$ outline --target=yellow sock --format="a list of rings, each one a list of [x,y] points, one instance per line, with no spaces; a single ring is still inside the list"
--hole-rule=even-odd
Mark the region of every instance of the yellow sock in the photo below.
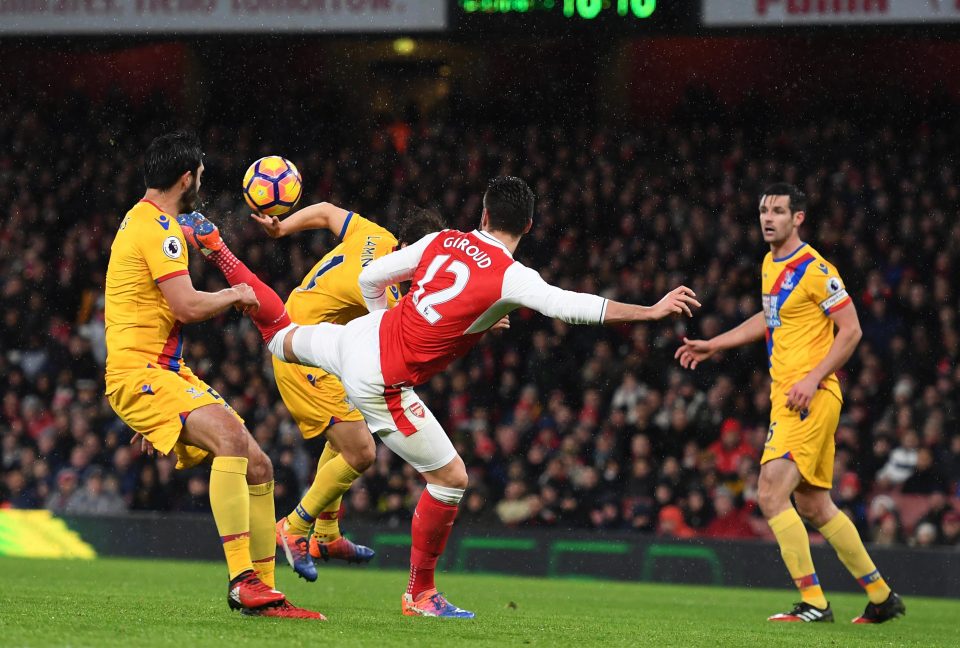
[[[318,463],[318,469],[313,483],[293,513],[287,516],[288,527],[297,532],[308,533],[311,525],[316,521],[318,538],[327,543],[339,537],[339,523],[337,517],[342,496],[360,475],[328,444],[325,448]]]
[[[250,557],[259,579],[272,588],[276,587],[274,574],[276,550],[276,542],[274,492],[274,482],[270,481],[262,484],[249,485],[250,519]]]
[[[814,569],[808,536],[802,520],[795,509],[791,507],[769,520],[769,524],[778,542],[782,557],[803,601],[824,610],[828,605]]]
[[[871,602],[877,604],[884,602],[889,596],[891,589],[881,576],[866,550],[854,525],[844,513],[840,512],[825,525],[819,529],[826,540],[832,545],[841,561],[863,588]]]
[[[248,458],[219,456],[213,459],[210,477],[209,494],[212,511],[225,553],[230,580],[245,571],[253,569],[250,554],[250,504],[246,478]]]

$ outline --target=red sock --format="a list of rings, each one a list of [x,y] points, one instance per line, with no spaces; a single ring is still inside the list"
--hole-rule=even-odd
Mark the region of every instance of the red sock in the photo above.
[[[443,503],[433,498],[425,489],[419,500],[411,527],[412,544],[410,577],[407,589],[407,593],[412,595],[414,599],[423,592],[435,588],[434,573],[438,559],[443,552],[453,524],[458,512],[458,506]]]
[[[251,319],[257,327],[266,343],[269,343],[276,333],[291,323],[283,302],[277,293],[260,279],[224,245],[220,250],[211,253],[208,257],[221,271],[231,286],[243,283],[250,285],[259,300],[260,306],[256,313],[250,313]]]

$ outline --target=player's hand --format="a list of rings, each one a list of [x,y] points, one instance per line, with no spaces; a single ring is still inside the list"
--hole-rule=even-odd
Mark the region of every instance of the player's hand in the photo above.
[[[266,234],[272,238],[278,238],[284,236],[279,218],[275,216],[269,216],[257,213],[251,213],[250,217],[260,224]]]
[[[259,302],[252,288],[247,283],[240,283],[233,286],[233,288],[237,294],[237,299],[234,306],[244,313],[256,312],[259,308]]]
[[[489,329],[492,331],[498,331],[509,330],[510,326],[509,316],[505,316],[502,318]]]
[[[681,286],[671,291],[650,309],[651,319],[656,320],[662,319],[671,315],[682,314],[692,317],[692,309],[702,306],[696,299],[695,292],[685,286]]]
[[[805,377],[791,388],[787,394],[786,408],[791,411],[803,412],[808,409],[817,390],[819,385],[818,381],[813,381],[809,377]]]
[[[153,444],[144,437],[139,433],[135,433],[131,439],[129,444],[133,445],[138,439],[140,440],[141,452],[150,456],[153,456],[155,451]]]
[[[702,362],[713,356],[717,352],[709,340],[691,340],[687,338],[683,338],[684,344],[675,351],[675,357],[680,363],[683,368],[693,370]]]

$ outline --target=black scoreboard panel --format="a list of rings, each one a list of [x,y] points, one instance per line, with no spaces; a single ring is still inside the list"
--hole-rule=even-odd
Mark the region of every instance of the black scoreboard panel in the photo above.
[[[474,33],[502,33],[558,36],[571,33],[590,34],[600,38],[607,34],[620,36],[631,35],[679,33],[694,31],[699,22],[699,0],[453,0],[449,12],[451,29],[463,35]]]

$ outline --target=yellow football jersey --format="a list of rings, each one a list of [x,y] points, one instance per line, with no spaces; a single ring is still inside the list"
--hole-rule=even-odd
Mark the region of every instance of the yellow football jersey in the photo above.
[[[140,201],[126,215],[120,225],[112,246],[106,277],[105,318],[107,352],[106,375],[109,392],[113,377],[119,372],[155,366],[177,372],[182,369],[182,324],[176,320],[158,285],[163,280],[188,273],[188,252],[182,231],[177,221],[152,202]]]
[[[849,305],[851,300],[836,269],[811,247],[805,243],[787,257],[775,258],[769,252],[763,261],[762,272],[763,307],[766,323],[766,344],[774,390],[786,391],[803,378],[828,354],[834,340],[834,324],[827,316]],[[835,374],[831,374],[820,385],[842,400],[839,382]]]
[[[375,259],[394,251],[398,244],[396,239],[388,230],[350,211],[340,233],[341,242],[314,266],[288,298],[286,308],[293,322],[299,324],[313,324],[322,322],[344,324],[368,313],[358,283],[359,275],[363,268]],[[398,288],[392,285],[387,292],[389,307],[393,306],[400,297]]]

